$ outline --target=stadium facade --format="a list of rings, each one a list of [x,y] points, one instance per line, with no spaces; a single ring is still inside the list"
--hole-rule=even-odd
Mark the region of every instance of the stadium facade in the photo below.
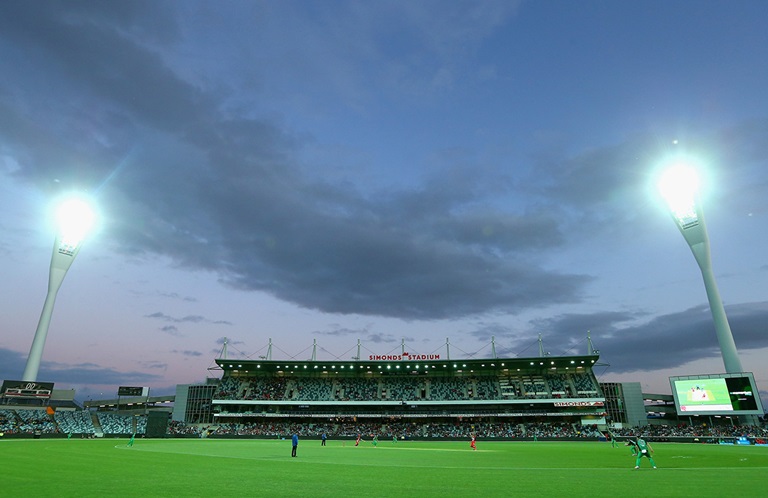
[[[545,356],[525,358],[445,359],[438,355],[417,355],[404,353],[393,355],[369,355],[366,359],[345,361],[247,360],[217,359],[215,369],[221,371],[221,378],[210,378],[206,384],[178,386],[172,419],[179,422],[219,425],[284,423],[288,421],[303,424],[316,422],[361,423],[367,421],[380,424],[390,422],[458,424],[471,422],[508,423],[556,422],[574,425],[605,425],[606,400],[592,370],[599,355]]]

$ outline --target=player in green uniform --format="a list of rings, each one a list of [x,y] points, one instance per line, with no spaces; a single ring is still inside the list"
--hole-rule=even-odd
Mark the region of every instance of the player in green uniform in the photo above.
[[[638,452],[637,451],[637,444],[634,440],[630,439],[629,439],[625,442],[625,446],[630,446],[631,450],[631,456],[636,457]]]
[[[618,442],[617,438],[612,432],[608,431],[608,434],[611,440],[611,444],[612,448],[614,448],[618,447]]]
[[[639,469],[640,462],[642,457],[647,457],[650,461],[651,464],[654,469],[657,468],[654,459],[650,456],[654,451],[648,442],[643,439],[639,437],[636,439],[637,451],[636,464],[635,469]]]

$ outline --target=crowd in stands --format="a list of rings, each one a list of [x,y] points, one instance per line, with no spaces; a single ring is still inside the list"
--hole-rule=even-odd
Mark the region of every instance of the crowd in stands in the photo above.
[[[17,410],[16,412],[18,419],[16,431],[22,433],[49,433],[57,431],[57,426],[45,409],[41,409],[39,410]]]
[[[169,420],[167,435],[174,437],[215,435],[220,437],[235,436],[250,436],[276,438],[288,437],[292,434],[313,438],[325,433],[329,438],[355,438],[360,435],[367,439],[377,435],[380,439],[444,438],[465,439],[474,434],[479,438],[535,438],[595,439],[603,435],[597,426],[570,422],[492,422],[461,420],[449,423],[425,421],[419,422],[391,419],[380,422],[335,419],[308,423],[298,423],[294,421],[274,421],[214,424],[189,424]],[[1,409],[0,414],[0,432],[7,434],[77,434],[88,437],[96,432],[91,411],[58,411],[52,416],[44,409],[27,409],[23,410]],[[768,440],[768,427],[749,425],[695,425],[681,423],[675,424],[610,429],[616,437],[642,436],[654,440],[673,441],[677,438],[697,438],[713,440],[746,436],[755,439]],[[147,416],[100,412],[96,412],[96,418],[104,435],[118,435],[145,434]]]
[[[642,436],[656,439],[685,437],[686,438],[695,437],[710,438],[730,438],[743,436],[757,438],[764,438],[768,437],[768,428],[764,426],[746,425],[692,425],[682,423],[675,425],[649,425],[642,427],[637,427],[617,429],[611,431],[617,436]]]
[[[199,424],[189,425],[183,422],[178,421],[170,420],[167,427],[167,434],[171,436],[196,435],[199,435],[209,427],[203,426]]]
[[[593,376],[587,373],[575,373],[529,376],[485,377],[456,378],[452,377],[418,377],[388,376],[373,378],[296,378],[254,377],[223,377],[213,399],[226,400],[356,401],[369,400],[411,401],[415,400],[448,401],[497,400],[520,398],[535,399],[570,397],[592,397],[600,395],[597,384]]]
[[[94,424],[92,415],[90,411],[56,410],[52,415],[44,408],[37,409],[6,409],[0,410],[0,432],[10,435],[15,434],[68,434],[93,435],[99,432],[107,435],[116,434],[145,434],[147,417],[143,415],[132,415],[101,412],[96,414],[100,429],[99,431]]]
[[[97,413],[100,426],[104,434],[145,434],[147,417],[143,415],[127,415],[104,412]]]
[[[57,411],[54,416],[60,432],[70,434],[70,433],[79,434],[94,434],[96,431],[91,417],[91,413],[87,411]]]
[[[335,393],[335,398],[345,401],[363,401],[376,399],[378,392],[379,382],[375,379],[342,378],[339,382],[339,388]]]
[[[404,421],[388,421],[384,423],[365,422],[361,423],[325,423],[299,424],[288,422],[242,423],[223,424],[214,430],[217,435],[273,437],[283,437],[295,433],[302,437],[316,437],[323,433],[332,438],[354,438],[359,434],[370,437],[375,435],[382,439],[441,438],[451,438],[460,439],[469,438],[473,434],[485,438],[599,438],[602,434],[595,425],[585,426],[580,424],[563,422],[553,423],[505,423],[465,422],[446,423],[426,422],[420,423]]]
[[[0,432],[7,433],[13,433],[17,426],[16,416],[14,410],[0,410]]]

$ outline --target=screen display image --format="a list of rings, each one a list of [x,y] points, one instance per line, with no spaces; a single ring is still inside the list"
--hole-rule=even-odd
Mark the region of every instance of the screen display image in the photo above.
[[[730,397],[727,386],[724,379],[710,379],[680,380],[675,383],[675,388],[680,403],[681,411],[732,411],[733,409],[730,401]]]
[[[671,377],[670,380],[678,414],[682,415],[717,414],[753,414],[762,415],[763,412],[754,378],[750,372],[740,374],[717,374],[680,377]]]

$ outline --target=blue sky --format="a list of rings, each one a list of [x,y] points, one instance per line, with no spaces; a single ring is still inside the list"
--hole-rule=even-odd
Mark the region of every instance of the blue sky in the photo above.
[[[52,199],[71,191],[89,193],[99,205],[100,222],[68,274],[58,298],[38,379],[77,389],[80,400],[114,393],[117,385],[144,385],[170,393],[176,384],[204,381],[227,336],[231,356],[258,358],[273,339],[273,358],[308,359],[315,339],[320,359],[350,359],[359,339],[367,352],[387,354],[405,342],[410,352],[443,354],[449,338],[452,356],[489,356],[492,336],[499,355],[538,355],[538,335],[551,355],[584,353],[588,332],[607,366],[595,369],[601,381],[640,381],[647,392],[670,392],[667,377],[724,371],[699,269],[652,187],[660,165],[669,154],[688,153],[706,173],[703,192],[715,272],[744,368],[754,372],[762,392],[767,390],[768,259],[764,250],[768,201],[768,100],[768,4],[758,1],[601,2],[425,1],[26,2],[11,0],[0,6],[0,275],[0,377],[20,379],[45,295],[53,232],[49,211]]]

